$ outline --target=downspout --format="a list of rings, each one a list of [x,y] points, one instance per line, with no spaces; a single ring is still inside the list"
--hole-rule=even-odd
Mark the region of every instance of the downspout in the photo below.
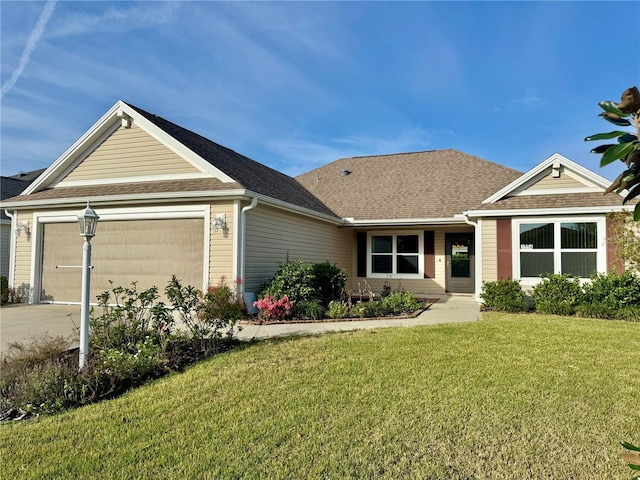
[[[16,237],[16,223],[17,221],[15,217],[16,211],[12,213],[5,209],[5,214],[11,219],[10,238],[9,268],[8,277],[8,288],[14,288],[15,264]]]
[[[466,213],[462,213],[465,223],[474,227],[475,259],[475,299],[479,304],[482,301],[480,296],[482,287],[482,234],[481,229],[482,221],[480,218],[477,223],[470,220]]]
[[[239,252],[239,276],[242,280],[240,291],[241,295],[245,293],[246,270],[245,266],[246,248],[246,213],[257,206],[258,199],[257,197],[253,197],[250,204],[241,209],[240,219]]]

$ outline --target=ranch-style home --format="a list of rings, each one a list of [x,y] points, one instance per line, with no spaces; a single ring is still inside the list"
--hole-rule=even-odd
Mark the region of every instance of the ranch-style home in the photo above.
[[[587,278],[593,273],[617,269],[606,213],[623,210],[621,195],[602,195],[610,181],[556,153],[525,173],[452,149],[341,159],[294,178],[285,175],[138,107],[119,101],[20,195],[1,202],[12,221],[9,284],[28,294],[28,302],[76,303],[80,302],[82,245],[76,218],[88,201],[100,218],[93,242],[91,298],[115,285],[128,286],[135,280],[139,289],[155,285],[162,290],[174,273],[186,284],[200,288],[240,278],[243,291],[256,293],[286,259],[333,262],[348,272],[348,287],[356,293],[366,282],[378,293],[386,282],[424,296],[452,293],[480,294],[482,282],[505,278],[519,279],[526,290],[539,281],[539,274],[557,272]]]

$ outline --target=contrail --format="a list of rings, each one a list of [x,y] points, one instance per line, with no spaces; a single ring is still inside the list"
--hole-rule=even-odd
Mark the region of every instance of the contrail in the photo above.
[[[43,35],[46,25],[53,13],[55,6],[57,0],[48,0],[40,16],[36,25],[30,34],[28,38],[18,66],[11,76],[2,86],[0,90],[0,98],[2,98],[5,94],[11,90],[23,72],[30,59],[32,52],[35,50],[37,43]]]

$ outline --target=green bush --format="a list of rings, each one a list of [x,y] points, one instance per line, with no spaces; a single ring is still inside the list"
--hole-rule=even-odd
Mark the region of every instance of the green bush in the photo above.
[[[387,314],[383,306],[381,301],[370,301],[364,303],[365,309],[365,317],[370,318],[375,318],[383,316]]]
[[[615,314],[615,318],[619,320],[633,321],[637,322],[640,321],[640,306],[626,306],[617,310]]]
[[[383,313],[396,315],[405,313],[411,313],[423,306],[423,304],[417,300],[412,292],[404,291],[395,291],[380,300],[380,307]]]
[[[319,300],[313,300],[309,301],[301,301],[294,305],[293,310],[293,316],[298,318],[310,320],[319,320],[323,318],[325,313],[325,309]]]
[[[333,266],[328,261],[312,265],[313,282],[313,286],[323,307],[327,307],[332,300],[343,300],[345,296],[345,288],[347,281],[347,277],[346,273],[334,264]]]
[[[319,295],[316,291],[314,284],[315,280],[312,267],[309,263],[302,260],[294,260],[281,264],[279,269],[274,275],[266,284],[259,297],[264,297],[268,295],[274,298],[281,298],[286,297],[295,304],[302,301],[307,301],[319,299]]]
[[[526,311],[529,307],[526,301],[519,281],[508,279],[501,279],[501,280],[490,282],[483,282],[481,296],[486,307],[499,311],[514,312]]]
[[[349,313],[348,305],[338,300],[330,302],[329,307],[327,312],[327,316],[332,319],[342,319],[348,317]]]
[[[533,297],[536,309],[539,313],[562,315],[569,316],[575,314],[577,306],[582,302],[582,290],[579,279],[568,275],[552,274],[543,277],[543,280],[533,288]]]
[[[640,306],[640,276],[630,271],[625,271],[624,273],[618,274],[614,272],[607,274],[599,274],[592,276],[590,283],[586,283],[583,288],[583,302],[586,304],[598,304],[615,311],[620,308],[628,306]]]
[[[367,303],[359,302],[355,303],[357,304],[352,305],[352,306],[351,310],[352,316],[362,318],[366,317],[368,309],[367,308]]]
[[[9,297],[9,293],[8,280],[5,275],[1,275],[0,278],[0,305],[4,305],[8,303]]]

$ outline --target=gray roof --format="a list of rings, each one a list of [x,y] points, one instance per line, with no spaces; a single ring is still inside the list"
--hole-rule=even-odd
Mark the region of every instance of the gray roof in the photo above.
[[[193,132],[188,130],[158,116],[145,111],[133,105],[128,105],[165,132],[205,160],[229,176],[246,189],[272,198],[329,215],[334,216],[333,212],[325,205],[301,186],[295,179],[277,171]]]
[[[419,219],[450,218],[480,204],[484,200],[522,175],[519,171],[452,149],[362,157],[344,158],[301,175],[295,179],[341,217],[352,217],[356,220],[399,219]]]
[[[0,177],[0,199],[2,200],[20,195],[25,189],[46,169],[41,169],[27,172],[12,176],[4,176]],[[0,218],[4,221],[9,219],[4,212],[3,208],[0,212]]]

